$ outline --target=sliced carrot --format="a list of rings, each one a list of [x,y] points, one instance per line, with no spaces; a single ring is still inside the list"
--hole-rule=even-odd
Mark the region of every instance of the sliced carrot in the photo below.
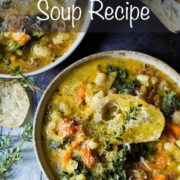
[[[69,118],[64,118],[64,120],[63,118],[64,122],[68,122],[73,121]]]
[[[166,178],[163,174],[159,174],[157,175],[152,179],[155,180],[165,180]]]
[[[78,102],[84,99],[86,94],[86,88],[84,84],[83,87],[81,87],[75,97],[76,102]]]
[[[177,136],[180,136],[180,127],[174,123],[169,123],[168,126],[169,128],[173,133],[174,134]]]
[[[17,33],[13,33],[13,38],[18,44],[22,46],[28,42],[31,38],[28,34],[21,32],[15,32]]]
[[[72,143],[72,147],[75,148],[77,148],[81,143],[82,142],[78,140],[74,140]]]
[[[71,158],[72,150],[70,149],[66,151],[63,157],[63,163],[66,164],[67,164],[67,163],[70,159]]]
[[[151,172],[153,170],[157,169],[159,167],[155,166],[157,165],[152,162],[147,160],[146,161],[146,162],[150,168],[151,169],[145,169],[148,170]]]
[[[66,127],[66,131],[67,131],[69,136],[75,136],[75,135],[77,132],[77,126],[76,126],[72,124],[71,123],[70,121],[70,125],[69,123],[68,127]]]
[[[167,164],[168,156],[166,152],[162,152],[162,153],[158,158],[156,162],[157,166],[161,169],[164,169],[165,168]]]
[[[51,49],[57,49],[58,47],[59,46],[54,44],[50,44],[47,46]]]
[[[86,168],[90,168],[88,169],[92,168],[93,164],[94,166],[95,160],[95,159],[92,154],[90,148],[83,148],[81,151],[81,156],[83,163],[88,167]]]
[[[168,159],[168,154],[164,149],[162,143],[158,143],[157,150],[158,148],[158,154],[156,162],[157,167],[160,169],[164,169],[166,167]]]

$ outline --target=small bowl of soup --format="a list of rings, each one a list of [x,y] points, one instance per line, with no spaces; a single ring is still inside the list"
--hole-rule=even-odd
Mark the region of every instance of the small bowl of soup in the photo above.
[[[27,28],[28,32],[22,30],[20,25],[27,21],[34,23],[34,19],[38,20],[31,15],[28,16],[18,17],[14,19],[13,23],[9,23],[11,28],[9,28],[10,30],[0,33],[0,77],[5,78],[9,78],[16,77],[12,74],[16,74],[13,72],[18,68],[23,73],[27,76],[30,76],[42,73],[56,66],[69,57],[79,45],[84,37],[90,23],[90,19],[88,11],[90,7],[90,2],[81,2],[77,1],[81,4],[77,5],[80,6],[82,10],[83,16],[76,24],[76,28],[72,29],[69,21],[62,21],[62,30],[54,29],[48,29],[48,25],[46,24],[47,27],[41,31],[31,29],[31,31]],[[16,21],[19,22],[20,30],[18,29]],[[55,21],[55,25],[59,24]],[[35,4],[37,2],[32,2]]]

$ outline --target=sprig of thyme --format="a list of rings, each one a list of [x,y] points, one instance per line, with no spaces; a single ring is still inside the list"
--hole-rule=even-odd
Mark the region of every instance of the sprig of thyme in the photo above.
[[[32,139],[32,125],[28,124],[29,125],[25,125],[23,132],[21,135],[22,139],[21,143],[16,147],[14,147],[10,149],[8,149],[7,153],[6,151],[4,158],[3,156],[2,163],[0,165],[0,176],[2,176],[8,171],[9,171],[14,164],[18,164],[17,163],[22,157],[21,153],[22,151],[23,146],[25,142],[30,142]],[[8,147],[4,147],[5,149]]]
[[[3,150],[10,147],[11,137],[8,135],[4,137],[5,138],[0,139],[0,152],[3,152]]]
[[[130,108],[128,112],[127,111],[124,119],[125,124],[126,124],[131,120],[137,120],[137,118],[141,110],[142,104],[138,104],[137,106]]]
[[[28,88],[33,91],[38,91],[42,92],[44,91],[40,88],[30,80],[30,78],[24,75],[20,67],[21,66],[18,66],[14,67],[11,63],[11,61],[5,58],[3,58],[3,60],[5,68],[12,72],[12,76],[16,76],[18,75],[22,78],[19,78],[15,81],[18,81],[24,88]]]
[[[137,118],[141,110],[142,104],[138,104],[137,106],[133,107],[130,108],[129,111],[125,112],[125,115],[123,124],[119,130],[117,131],[119,132],[114,132],[116,140],[117,139],[121,139],[121,138],[123,135],[126,129],[126,124],[131,120],[137,120]]]

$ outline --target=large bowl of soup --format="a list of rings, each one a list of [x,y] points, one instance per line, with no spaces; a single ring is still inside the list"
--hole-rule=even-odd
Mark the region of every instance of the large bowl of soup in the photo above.
[[[21,70],[19,71],[27,76],[30,76],[42,73],[56,66],[68,58],[80,44],[86,33],[90,23],[90,19],[88,11],[90,7],[90,2],[88,1],[86,2],[78,1],[79,5],[82,9],[83,17],[75,24],[75,28],[71,28],[71,23],[68,21],[62,21],[58,28],[61,29],[48,29],[47,21],[46,25],[47,27],[42,30],[33,30],[33,28],[29,29],[27,28],[28,32],[24,32],[21,28],[21,24],[27,21],[33,24],[35,20],[38,21],[34,16],[22,16],[15,18],[8,25],[9,30],[4,32],[3,30],[0,34],[0,77],[5,78],[13,78],[17,68]],[[55,25],[58,25],[58,23],[55,22]],[[16,21],[18,22],[18,26],[17,24]],[[2,24],[6,24],[5,22]],[[2,30],[1,26],[0,30]]]
[[[36,112],[34,124],[34,145],[37,159],[41,168],[48,179],[131,179],[180,179],[180,75],[165,63],[151,56],[136,52],[126,51],[111,51],[96,54],[86,57],[78,61],[61,72],[51,83],[42,97]]]

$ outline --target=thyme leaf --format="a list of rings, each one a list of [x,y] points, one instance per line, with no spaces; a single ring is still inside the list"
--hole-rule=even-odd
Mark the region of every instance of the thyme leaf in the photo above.
[[[3,150],[10,147],[11,138],[8,134],[6,137],[5,135],[5,138],[0,139],[0,152],[3,152]]]
[[[8,149],[4,156],[0,165],[0,176],[2,176],[11,169],[13,165],[17,164],[18,162],[22,157],[21,153],[22,151],[23,146],[25,142],[28,142],[32,140],[32,125],[28,124],[29,125],[25,125],[23,132],[21,135],[22,139],[21,143],[16,147],[15,147]],[[5,146],[2,148],[6,149],[9,147]]]
[[[137,120],[139,114],[141,110],[142,104],[138,104],[138,105],[129,109],[129,111],[125,112],[125,115],[123,124],[120,128],[118,132],[114,132],[116,140],[117,139],[121,139],[121,138],[125,132],[126,128],[126,124],[131,120]]]
[[[5,58],[3,58],[5,68],[10,71],[12,72],[12,76],[18,76],[18,75],[22,78],[19,78],[15,81],[18,81],[24,88],[28,88],[32,91],[38,91],[43,92],[43,90],[37,86],[37,85],[33,83],[29,77],[25,76],[21,70],[20,66],[18,66],[14,67],[11,63],[11,61]]]

